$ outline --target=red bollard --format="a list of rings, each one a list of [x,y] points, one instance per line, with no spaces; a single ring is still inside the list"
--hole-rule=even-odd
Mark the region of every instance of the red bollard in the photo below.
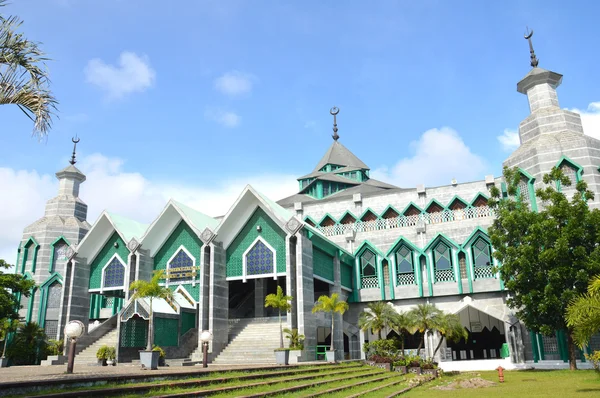
[[[504,382],[504,373],[503,375],[504,367],[503,369],[500,365],[496,370],[498,371],[499,382],[502,383]]]

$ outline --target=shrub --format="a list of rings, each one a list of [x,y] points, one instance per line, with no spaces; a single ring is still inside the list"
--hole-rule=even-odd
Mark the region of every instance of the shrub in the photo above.
[[[110,347],[109,347],[105,345],[103,346],[102,346],[98,349],[96,354],[96,358],[100,360],[104,360],[108,359],[108,351]]]
[[[399,351],[397,347],[397,339],[383,339],[381,340],[376,340],[372,342],[368,343],[364,343],[363,347],[363,351],[366,353],[366,357],[369,358],[374,355],[390,357],[395,358],[399,356]]]
[[[600,351],[595,351],[591,354],[585,354],[586,359],[592,362],[594,368],[596,372],[600,373]]]
[[[395,361],[395,359],[391,357],[378,355],[373,355],[368,359],[376,363],[386,363],[393,364]]]
[[[48,342],[46,353],[51,356],[54,355],[62,355],[62,354],[64,350],[64,340],[56,340],[50,339]]]
[[[107,347],[106,354],[106,359],[109,360],[115,360],[116,358],[116,351],[115,347]]]

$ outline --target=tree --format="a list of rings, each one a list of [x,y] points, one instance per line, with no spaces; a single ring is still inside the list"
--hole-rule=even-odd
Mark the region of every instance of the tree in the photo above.
[[[33,281],[26,279],[23,275],[15,274],[7,274],[2,272],[2,269],[7,269],[12,267],[0,258],[0,323],[6,319],[18,319],[19,303],[16,295],[20,293],[23,296],[29,296],[32,288],[36,285]]]
[[[407,312],[396,312],[393,317],[391,327],[399,334],[400,338],[402,355],[404,356],[405,338],[405,334],[412,334],[415,329],[415,322],[411,313]]]
[[[270,294],[266,296],[265,301],[265,307],[271,307],[277,309],[279,313],[280,344],[280,348],[284,348],[283,341],[282,316],[281,315],[282,311],[289,312],[291,309],[291,305],[290,301],[294,298],[284,295],[282,287],[278,285],[277,288],[277,294]]]
[[[383,301],[369,303],[366,310],[359,315],[359,328],[364,331],[369,330],[373,333],[377,333],[380,341],[382,338],[381,331],[387,327],[391,328],[395,315],[398,313],[387,303]]]
[[[134,294],[132,296],[132,300],[147,298],[149,299],[149,304],[150,308],[149,313],[149,319],[148,338],[146,351],[151,351],[153,347],[154,337],[153,302],[154,299],[173,299],[173,292],[167,287],[160,286],[159,283],[164,274],[164,270],[157,270],[150,281],[140,280],[133,281],[130,285],[129,289],[134,290]]]
[[[348,303],[344,301],[339,299],[339,293],[332,293],[331,297],[324,295],[320,296],[318,300],[315,304],[312,310],[313,313],[320,312],[331,313],[331,320],[332,324],[331,329],[331,341],[330,350],[334,352],[334,314],[338,313],[342,315],[349,309]]]
[[[2,354],[1,358],[5,358],[7,346],[8,346],[9,334],[14,332],[19,329],[20,324],[19,320],[15,319],[11,319],[7,318],[9,319],[4,319],[0,325],[0,340],[3,340],[4,342]]]
[[[600,331],[600,274],[591,280],[586,294],[580,295],[571,301],[567,309],[567,313],[566,317],[568,326],[573,328],[575,343],[582,347],[587,344],[592,336]]]
[[[46,349],[46,335],[43,329],[36,322],[27,322],[29,323],[21,324],[15,336],[13,341],[7,350],[6,356],[12,360],[16,365],[32,365],[38,363],[40,353],[45,353]]]
[[[450,313],[440,313],[436,327],[437,332],[440,334],[440,340],[434,351],[433,356],[434,358],[439,350],[444,339],[457,343],[462,339],[468,339],[468,332],[463,326],[458,315]]]
[[[424,343],[425,332],[429,330],[437,330],[441,311],[432,304],[418,304],[416,307],[409,311],[409,316],[414,320],[413,328],[421,333],[421,337],[417,351],[418,356]]]
[[[530,208],[518,187],[521,177],[518,169],[504,168],[504,175],[507,185],[508,197],[502,198],[499,188],[493,187],[489,203],[496,213],[496,218],[488,231],[495,251],[494,256],[502,265],[499,269],[501,278],[508,292],[507,305],[515,311],[517,316],[529,330],[551,336],[556,330],[567,330],[567,335],[570,369],[576,369],[576,356],[573,327],[567,325],[565,317],[566,307],[578,295],[585,293],[588,282],[592,275],[600,273],[600,249],[597,244],[600,233],[600,210],[590,209],[587,202],[595,197],[592,191],[588,191],[586,181],[579,181],[575,186],[575,192],[570,201],[556,186],[569,187],[571,182],[560,169],[554,168],[542,178],[546,188],[536,190],[536,196],[541,200],[542,210],[536,212]]]
[[[44,62],[48,60],[45,53],[41,50],[38,43],[27,40],[22,34],[15,31],[21,26],[22,22],[17,16],[0,16],[0,105],[10,104],[17,105],[22,112],[34,122],[34,134],[40,137],[45,136],[51,127],[53,114],[56,110],[57,101],[49,89],[49,78]],[[6,6],[6,0],[0,0],[0,7]]]

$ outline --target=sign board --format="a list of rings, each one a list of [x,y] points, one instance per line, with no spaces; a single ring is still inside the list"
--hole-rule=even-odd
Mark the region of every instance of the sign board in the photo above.
[[[481,322],[470,322],[470,329],[471,333],[475,333],[482,332],[482,327]]]

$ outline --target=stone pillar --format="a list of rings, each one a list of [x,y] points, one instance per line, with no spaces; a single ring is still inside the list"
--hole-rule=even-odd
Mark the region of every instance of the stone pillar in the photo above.
[[[307,358],[314,358],[317,341],[317,329],[315,316],[312,313],[312,308],[314,304],[314,282],[312,268],[312,243],[305,235],[305,231],[297,233],[296,258],[297,316],[298,322],[297,326],[299,333],[305,335],[305,349]]]
[[[267,280],[262,278],[254,279],[255,287],[255,317],[265,317],[265,299],[267,291]]]
[[[204,246],[201,268],[201,276],[199,304],[198,321],[198,336],[200,336],[202,331],[209,329],[209,315],[210,283],[211,255],[211,250],[210,246]]]
[[[212,255],[210,259],[209,310],[209,329],[213,335],[213,339],[209,349],[212,358],[219,354],[225,347],[228,343],[228,302],[229,294],[228,289],[229,285],[226,279],[226,254],[221,242],[213,242],[210,245]]]
[[[89,282],[89,267],[85,258],[73,258],[66,266],[71,269],[66,273],[70,273],[70,280],[68,283],[68,292],[65,290],[64,296],[68,295],[68,308],[66,314],[66,319],[64,318],[59,326],[61,333],[67,323],[73,320],[80,320],[85,326],[85,330],[88,330],[89,317],[90,295],[88,290]]]
[[[362,348],[364,345],[366,339],[365,338],[365,333],[362,329],[359,333],[359,337],[360,353],[360,359],[366,360],[366,354],[362,349]]]
[[[336,360],[344,360],[343,317],[340,313],[334,313],[334,319],[335,325],[333,339],[336,352],[335,356]],[[347,294],[342,294],[341,283],[341,278],[340,259],[337,253],[333,259],[334,275],[334,284],[330,288],[330,294],[336,293],[340,296],[340,300],[347,300]]]
[[[297,237],[288,235],[286,238],[286,289],[287,295],[293,297],[291,310],[287,315],[287,328],[292,329],[297,328],[297,310],[298,304],[296,283],[297,265],[296,247],[297,243]]]

